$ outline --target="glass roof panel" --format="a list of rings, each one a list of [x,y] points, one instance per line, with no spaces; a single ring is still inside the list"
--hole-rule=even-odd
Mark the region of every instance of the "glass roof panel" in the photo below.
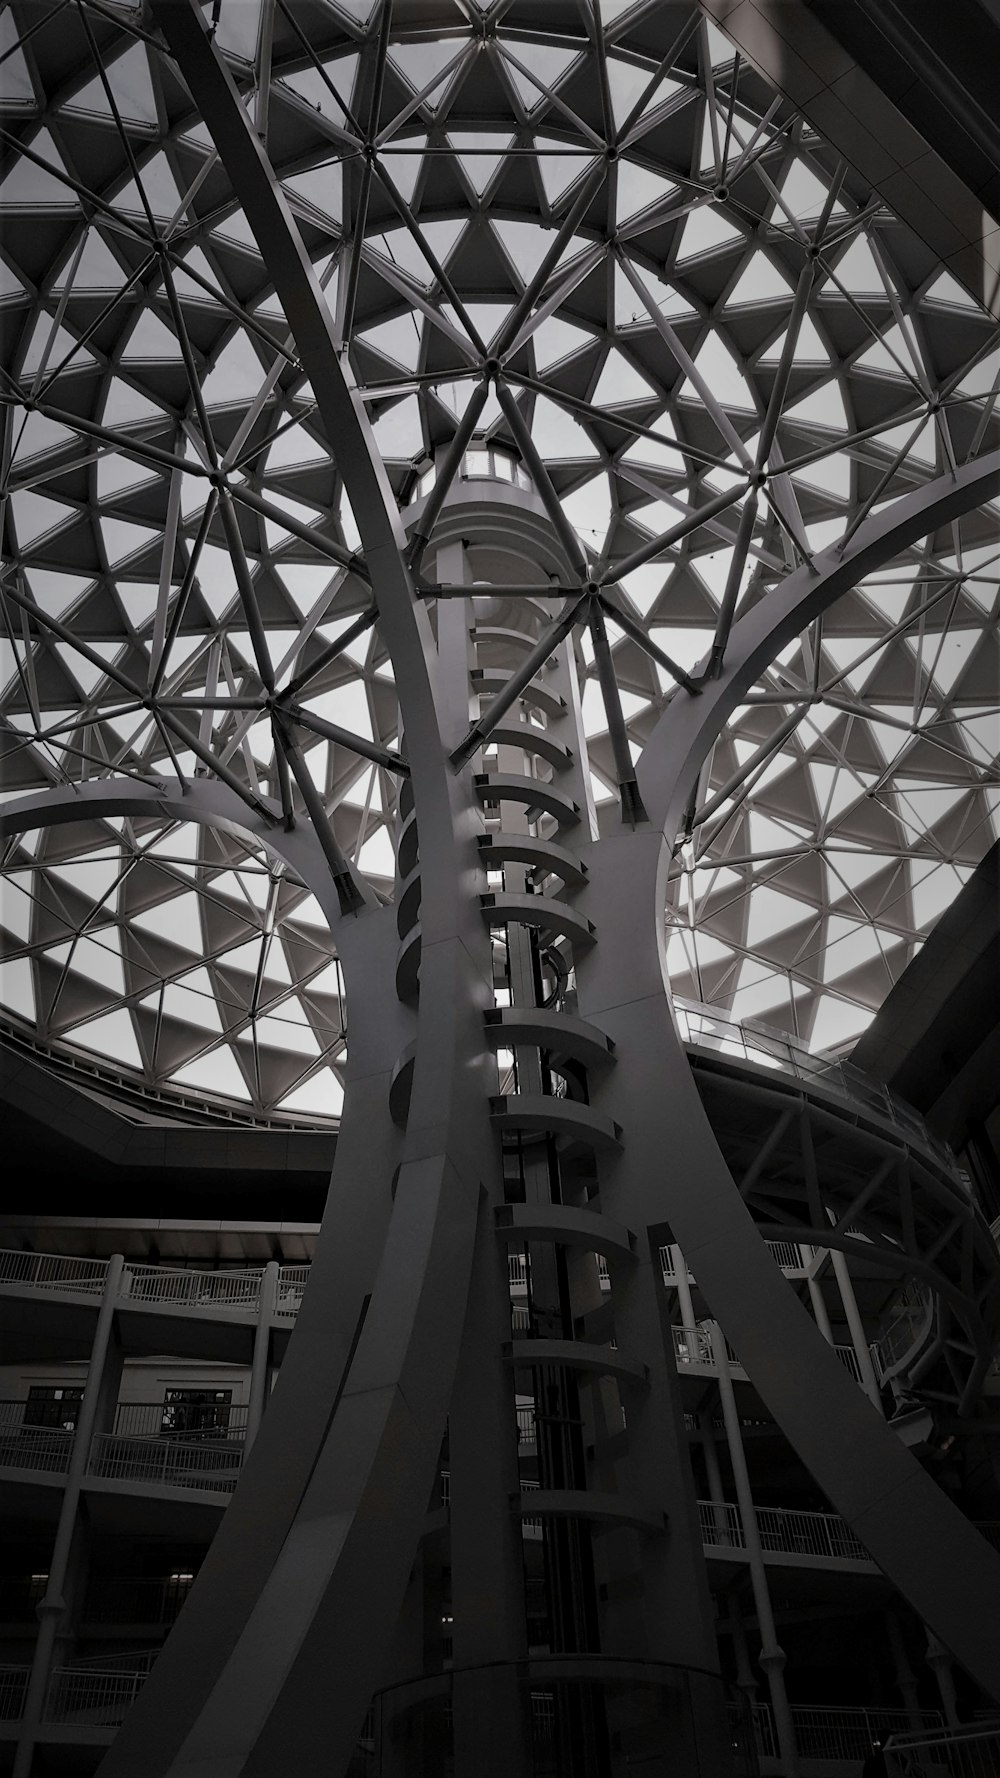
[[[303,14],[306,44],[279,8],[264,46],[258,0],[222,7],[216,40],[247,96],[324,288],[335,333],[403,512],[447,448],[477,384],[482,357],[530,286],[503,373],[591,571],[627,564],[613,595],[684,672],[707,658],[729,587],[739,612],[865,516],[996,441],[997,340],[989,319],[799,118],[770,116],[773,93],[707,20],[669,62],[669,10],[604,3],[606,90],[586,7],[544,32],[526,8],[499,9],[481,54],[473,26],[394,22],[380,87],[378,14],[368,0],[338,0]],[[21,415],[9,432],[0,707],[7,753],[5,796],[102,777],[161,781],[210,772],[274,808],[284,793],[264,681],[303,682],[301,754],[345,854],[384,899],[394,892],[394,775],[306,722],[333,724],[370,748],[399,743],[391,663],[376,623],[324,661],[369,603],[358,529],[269,273],[203,126],[152,42],[103,14],[105,65],[123,132],[71,11],[18,44],[19,8],[0,19],[13,142],[0,173],[6,371]],[[716,744],[693,829],[673,863],[669,959],[678,991],[794,1029],[815,1047],[852,1041],[997,831],[996,510],[922,540],[783,650]],[[0,1000],[10,1024],[168,1099],[183,1095],[277,1122],[337,1117],[346,1055],[337,961],[319,907],[300,883],[234,836],[150,816],[23,835],[4,860]],[[611,625],[610,638],[633,753],[674,691],[674,675]],[[792,322],[793,295],[810,241],[819,249],[812,298],[795,339],[745,557],[735,564],[737,530]],[[491,389],[474,439],[518,473],[520,449]],[[592,649],[580,648],[586,727],[608,735]],[[380,89],[370,187],[363,198],[358,114]],[[591,758],[596,797],[614,809],[607,740]],[[731,491],[733,504],[692,525],[714,494]],[[150,214],[166,256],[150,255]]]

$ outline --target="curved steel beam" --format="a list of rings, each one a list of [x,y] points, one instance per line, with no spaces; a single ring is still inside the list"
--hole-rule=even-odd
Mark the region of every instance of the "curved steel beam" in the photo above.
[[[486,943],[471,885],[479,866],[469,786],[450,775],[436,707],[432,633],[403,566],[403,531],[366,417],[341,368],[332,318],[281,189],[228,70],[211,43],[196,0],[151,0],[151,10],[210,133],[270,271],[351,501],[393,669],[408,746],[421,852],[423,947],[411,1110],[395,1177],[389,1135],[385,1035],[396,1030],[398,1053],[413,1036],[412,1020],[404,1033],[383,950],[373,944],[373,976],[352,1012],[351,1060],[358,1017],[370,1020],[380,1058],[361,1095],[373,1123],[372,1153],[355,1153],[357,1181],[390,1214],[372,1282],[363,1266],[342,1299],[330,1281],[349,1262],[358,1233],[336,1184],[320,1238],[311,1286],[274,1401],[209,1561],[212,1577],[173,1632],[154,1674],[101,1769],[107,1774],[296,1773],[303,1777],[346,1770],[369,1699],[378,1684],[420,1535],[439,1452],[461,1337],[483,1171],[495,1164],[488,1122],[481,1020],[489,985]],[[303,1404],[317,1376],[327,1425],[304,1486],[284,1488],[280,1473],[299,1437],[287,1404]],[[334,1383],[325,1343],[346,1356]],[[384,930],[377,915],[360,912],[359,928]],[[369,1294],[351,1319],[359,1283]]]
[[[313,829],[303,824],[286,831],[277,803],[273,819],[253,809],[228,786],[210,778],[190,780],[184,789],[170,781],[143,783],[133,779],[108,778],[31,793],[0,806],[0,839],[39,828],[86,821],[133,816],[158,816],[167,821],[189,821],[253,841],[274,858],[290,866],[319,902],[340,952],[349,954],[351,922],[343,916],[328,864]],[[360,890],[361,880],[351,865],[350,870]]]
[[[857,583],[916,541],[1000,495],[1000,451],[995,450],[899,499],[860,526],[843,550],[834,544],[774,587],[733,628],[724,664],[717,678],[703,684],[700,699],[683,699],[675,693],[642,751],[636,769],[646,807],[671,842],[680,829],[684,810],[707,752],[737,704],[782,648]]]
[[[290,867],[316,897],[327,917],[343,968],[351,1015],[345,1101],[329,1192],[344,1239],[320,1241],[282,1372],[234,1495],[200,1572],[185,1620],[158,1661],[158,1695],[152,1691],[148,1722],[137,1722],[142,1758],[125,1751],[125,1771],[156,1771],[161,1746],[181,1734],[184,1709],[211,1680],[217,1660],[234,1642],[279,1552],[329,1429],[331,1405],[337,1397],[380,1258],[392,1210],[391,1179],[399,1158],[399,1136],[387,1114],[388,1087],[395,1058],[411,1027],[393,993],[396,938],[392,908],[353,917],[342,915],[328,861],[315,834],[304,824],[291,831],[255,812],[227,786],[201,778],[182,791],[176,784],[104,779],[28,795],[0,807],[0,837],[40,828],[129,815],[193,821],[253,841]]]
[[[707,1118],[669,1008],[663,913],[670,850],[709,747],[750,686],[785,644],[862,577],[923,536],[989,500],[1000,490],[1000,452],[995,452],[903,499],[861,526],[845,550],[830,549],[763,598],[734,628],[723,670],[696,701],[676,694],[636,764],[642,797],[659,834],[629,846],[629,869],[616,880],[617,917],[644,931],[625,979],[600,980],[600,952],[578,972],[581,1014],[599,1023],[616,1041],[622,1069],[627,1066],[621,1026],[644,1031],[638,1065],[671,1089],[650,1097],[644,1130],[629,1135],[648,1144],[651,1166],[666,1153],[672,1159],[662,1191],[663,1217],[697,1274],[700,1287],[776,1420],[817,1482],[893,1583],[990,1697],[1000,1700],[1000,1560],[878,1416],[845,1371],[776,1267],[740,1197]],[[621,1010],[634,978],[638,992],[625,1020]],[[663,986],[653,994],[647,970],[659,971]]]

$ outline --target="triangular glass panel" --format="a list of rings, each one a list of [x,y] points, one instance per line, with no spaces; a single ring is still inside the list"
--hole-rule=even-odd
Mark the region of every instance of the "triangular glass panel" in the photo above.
[[[714,252],[718,249],[744,243],[745,236],[714,206],[705,204],[692,211],[685,222],[676,259],[676,264],[684,264],[695,258]]]
[[[554,90],[568,70],[580,58],[578,49],[540,42],[522,42],[509,38],[500,48],[511,53],[504,55],[504,69],[526,111],[531,112],[537,105],[548,102],[548,90]],[[513,64],[513,56],[536,77],[534,81]]]
[[[118,113],[124,122],[152,126],[157,124],[157,111],[147,52],[144,45],[137,43],[111,63],[107,64],[105,71]],[[96,77],[66,102],[65,109],[71,112],[79,112],[113,120],[114,113],[100,76]]]
[[[599,406],[620,406],[638,402],[646,402],[657,399],[657,393],[647,381],[623,356],[617,349],[611,348],[608,352],[596,387],[591,397],[592,404]]]
[[[22,489],[11,494],[10,499],[18,548],[24,550],[31,548],[40,538],[59,528],[75,516],[74,509],[36,493],[30,489]]]
[[[819,292],[821,296],[842,297],[840,286],[852,296],[866,298],[878,297],[888,301],[884,280],[865,236],[859,233],[832,267],[836,280],[832,277],[822,284]]]
[[[46,208],[75,209],[78,201],[69,184],[44,168],[24,158],[16,158],[10,170],[0,183],[0,207],[7,209],[27,209]],[[64,172],[65,166],[48,129],[42,128],[35,133],[28,144],[33,154],[50,166]]]
[[[237,1062],[228,1046],[219,1046],[181,1067],[168,1077],[173,1084],[247,1102],[251,1096]]]
[[[556,204],[560,198],[593,164],[593,156],[571,152],[562,140],[539,136],[534,139],[538,158],[537,162],[545,195],[550,205]]]
[[[337,94],[349,108],[359,62],[358,54],[350,54],[324,61],[323,67],[326,78],[318,69],[311,67],[283,76],[278,85],[289,89],[308,102],[312,107],[341,128],[347,127],[344,107],[337,102]]]
[[[477,195],[481,197],[503,161],[503,151],[510,146],[512,139],[507,132],[450,132],[449,141],[465,174]]]
[[[344,1092],[340,1082],[331,1069],[323,1069],[278,1102],[277,1109],[305,1116],[330,1118],[339,1116],[343,1110]]]
[[[91,1053],[136,1069],[141,1069],[143,1064],[131,1019],[127,1009],[123,1006],[64,1033],[68,1042]]]
[[[553,461],[588,460],[599,457],[599,451],[580,424],[548,398],[539,396],[535,402],[531,431],[535,445],[542,457]]]
[[[146,214],[143,197],[156,221],[172,219],[181,207],[181,196],[165,154],[161,151],[139,168],[142,196],[135,180],[129,181],[114,199],[115,206],[125,213],[137,216],[145,221]]]
[[[751,257],[726,300],[726,308],[780,300],[791,302],[792,292],[789,281],[765,252],[758,250]]]
[[[619,224],[660,203],[678,189],[675,183],[656,172],[627,159],[622,159],[618,164],[616,216]]]

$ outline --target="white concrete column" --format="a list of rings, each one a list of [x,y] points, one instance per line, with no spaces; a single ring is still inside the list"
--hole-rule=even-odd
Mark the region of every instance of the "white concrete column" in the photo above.
[[[259,1430],[269,1391],[271,1341],[280,1267],[277,1261],[270,1261],[265,1267],[261,1282],[258,1301],[258,1317],[254,1335],[247,1420],[244,1444],[244,1454],[248,1453]]]
[[[109,1261],[89,1362],[85,1386],[72,1444],[45,1592],[38,1606],[39,1628],[25,1700],[23,1723],[13,1765],[12,1778],[29,1778],[33,1768],[35,1744],[43,1717],[57,1635],[67,1612],[65,1589],[78,1517],[81,1491],[106,1391],[115,1309],[119,1298],[124,1260],[122,1254],[114,1254]]]
[[[858,1363],[863,1388],[879,1414],[884,1416],[880,1392],[852,1282],[846,1256],[836,1249],[831,1249],[831,1259],[841,1298],[854,1352]]]
[[[718,1375],[723,1417],[741,1520],[761,1638],[759,1662],[767,1677],[771,1704],[785,1778],[799,1778],[799,1760],[793,1722],[784,1681],[785,1652],[778,1642],[755,1510],[751,1490],[725,1338],[721,1327],[715,1321],[708,1323]]]

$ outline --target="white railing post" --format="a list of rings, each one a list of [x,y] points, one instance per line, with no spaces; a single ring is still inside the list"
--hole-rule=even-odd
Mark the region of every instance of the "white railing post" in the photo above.
[[[43,1714],[57,1634],[67,1608],[64,1593],[78,1514],[80,1491],[96,1429],[111,1345],[115,1310],[125,1258],[117,1253],[109,1261],[88,1367],[87,1376],[73,1440],[44,1596],[38,1607],[39,1628],[25,1700],[23,1724],[14,1759],[12,1778],[28,1778],[34,1762],[34,1749]]]
[[[785,1778],[800,1778],[795,1730],[784,1681],[785,1653],[778,1642],[742,1438],[725,1337],[719,1324],[713,1321],[707,1324],[719,1379],[719,1390],[745,1545],[748,1554],[751,1582],[761,1636],[760,1664],[767,1677]]]

